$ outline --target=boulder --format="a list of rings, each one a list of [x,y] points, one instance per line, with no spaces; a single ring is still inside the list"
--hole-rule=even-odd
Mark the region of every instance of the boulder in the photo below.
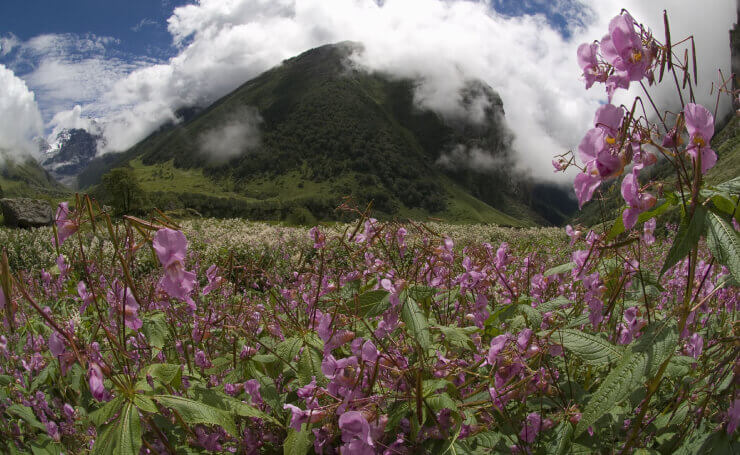
[[[48,226],[52,224],[53,220],[53,213],[52,208],[49,203],[43,200],[39,200],[26,198],[6,198],[0,200],[0,205],[3,214],[5,225],[12,227],[28,228],[35,227]]]

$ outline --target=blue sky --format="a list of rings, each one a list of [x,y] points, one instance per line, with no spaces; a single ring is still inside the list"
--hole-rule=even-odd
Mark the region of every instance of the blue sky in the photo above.
[[[166,28],[166,21],[176,6],[187,4],[187,0],[3,0],[0,4],[0,34],[11,33],[24,41],[36,36],[50,33],[106,36],[115,38],[120,41],[115,45],[120,51],[140,56],[147,56],[153,58],[166,58],[174,55],[175,50],[171,45],[171,37]]]

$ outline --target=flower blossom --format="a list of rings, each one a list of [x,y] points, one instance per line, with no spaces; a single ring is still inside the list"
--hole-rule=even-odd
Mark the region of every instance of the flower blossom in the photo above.
[[[195,273],[191,271],[186,271],[184,267],[184,262],[187,251],[187,241],[184,234],[180,231],[165,228],[159,230],[155,235],[152,245],[162,265],[165,269],[165,274],[159,282],[159,287],[165,291],[170,297],[182,300],[188,303],[192,311],[196,310],[195,303],[190,296],[195,284]]]
[[[684,114],[686,126],[689,136],[689,144],[686,151],[695,161],[701,160],[701,173],[704,174],[716,164],[717,160],[716,152],[710,146],[710,141],[714,134],[714,119],[711,113],[705,107],[692,103],[688,103],[684,109]]]
[[[91,362],[89,368],[89,383],[90,391],[93,397],[98,401],[103,401],[106,395],[106,391],[103,382],[103,373],[100,365],[94,362]]]
[[[77,221],[69,218],[70,212],[68,202],[61,202],[58,206],[55,218],[55,223],[57,228],[58,246],[59,246],[69,237],[79,229],[79,225]]]
[[[634,226],[637,221],[639,214],[652,208],[656,204],[656,199],[652,194],[640,191],[637,175],[638,169],[636,168],[623,179],[621,186],[621,193],[625,201],[629,206],[623,213],[623,222],[625,229],[629,230]]]

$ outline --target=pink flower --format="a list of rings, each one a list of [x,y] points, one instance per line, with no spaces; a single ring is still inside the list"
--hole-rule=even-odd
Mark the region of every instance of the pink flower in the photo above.
[[[527,417],[525,422],[519,435],[522,440],[530,444],[535,441],[536,437],[542,429],[542,420],[541,416],[537,413],[530,413]]]
[[[314,249],[320,249],[324,247],[326,240],[326,236],[320,230],[317,225],[309,230],[309,235],[314,242]]]
[[[652,194],[648,193],[640,192],[639,183],[637,179],[637,169],[633,169],[633,172],[626,176],[623,180],[621,186],[621,193],[625,201],[629,204],[629,208],[625,209],[623,213],[623,222],[625,229],[629,230],[634,226],[640,213],[648,210],[654,206],[656,202],[656,198]]]
[[[735,399],[732,404],[728,410],[728,423],[726,431],[728,435],[732,435],[740,423],[740,399]]]
[[[350,442],[354,439],[358,439],[367,445],[372,447],[373,443],[370,432],[371,431],[369,423],[361,413],[356,411],[348,411],[341,415],[338,420],[339,427],[342,433],[341,433],[342,441],[346,443]]]
[[[55,223],[57,227],[58,244],[60,245],[70,236],[76,232],[79,228],[77,221],[69,218],[70,213],[68,204],[67,202],[63,202],[58,205],[58,207],[55,218]]]
[[[487,361],[490,365],[494,365],[498,357],[505,347],[510,337],[510,333],[506,333],[496,337],[491,340],[490,347],[487,356]]]
[[[91,362],[89,368],[88,375],[89,373],[89,385],[92,396],[98,401],[102,401],[106,395],[106,391],[104,387],[103,380],[103,374],[100,365],[94,362]]]
[[[657,222],[656,218],[652,218],[645,222],[643,226],[643,233],[640,239],[648,246],[649,246],[655,243],[654,231],[656,227]]]
[[[66,350],[64,338],[54,329],[49,337],[48,345],[51,352],[55,357],[61,356]]]
[[[607,76],[603,69],[599,67],[597,60],[598,48],[600,47],[595,43],[584,43],[579,46],[577,50],[577,56],[579,65],[583,71],[583,75],[586,82],[586,89],[590,89],[593,84],[598,81],[603,82]]]
[[[89,305],[94,302],[94,298],[92,293],[88,292],[85,283],[82,281],[80,281],[77,286],[78,295],[83,301],[82,305],[79,310],[82,315]]]
[[[635,21],[628,13],[614,17],[609,23],[609,33],[601,41],[601,49],[604,59],[615,68],[617,77],[622,81],[627,80],[627,89],[630,81],[638,81],[647,75],[647,70],[650,64],[650,51],[643,46],[641,37],[635,30]]]
[[[696,160],[701,156],[701,174],[705,173],[716,164],[717,160],[716,152],[710,148],[710,141],[714,134],[714,119],[711,113],[705,107],[692,103],[685,105],[684,114],[687,130],[690,136],[686,152]]]
[[[703,337],[698,333],[694,333],[689,339],[686,346],[686,350],[688,354],[696,360],[701,354],[703,350],[703,346],[704,342]]]
[[[574,183],[574,187],[580,208],[582,208],[585,203],[591,200],[595,191],[601,185],[601,179],[593,173],[579,173],[575,178]]]
[[[165,228],[158,231],[155,235],[152,245],[161,263],[165,269],[165,274],[159,283],[159,287],[165,291],[170,297],[186,301],[189,305],[191,310],[195,311],[195,304],[190,296],[195,284],[195,273],[184,269],[184,262],[187,252],[187,241],[184,234],[180,231]]]

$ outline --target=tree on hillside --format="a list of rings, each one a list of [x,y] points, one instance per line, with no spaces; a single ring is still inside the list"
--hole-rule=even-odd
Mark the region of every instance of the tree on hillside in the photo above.
[[[125,214],[141,208],[144,194],[143,190],[139,184],[134,170],[128,167],[120,167],[112,170],[103,176],[102,181],[105,196],[118,214]]]

